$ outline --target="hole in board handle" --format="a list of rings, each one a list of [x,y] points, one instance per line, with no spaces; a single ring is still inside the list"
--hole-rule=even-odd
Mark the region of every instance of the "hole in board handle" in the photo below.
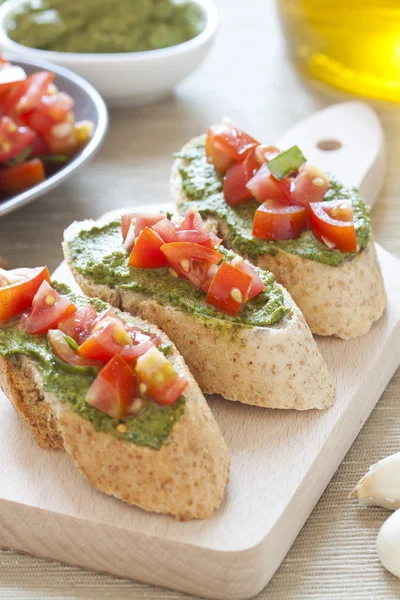
[[[319,149],[325,151],[334,151],[339,149],[342,148],[342,143],[339,141],[335,139],[323,139],[325,140],[321,140],[316,144]]]

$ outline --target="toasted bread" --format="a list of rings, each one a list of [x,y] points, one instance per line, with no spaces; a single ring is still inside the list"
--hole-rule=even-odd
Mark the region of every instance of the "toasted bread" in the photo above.
[[[346,340],[364,335],[368,332],[374,322],[381,317],[386,305],[386,298],[383,281],[373,240],[364,249],[351,259],[337,266],[332,266],[286,252],[277,246],[275,255],[266,254],[256,259],[242,254],[244,258],[263,269],[272,271],[279,282],[286,288],[302,312],[313,334],[325,336],[336,336]],[[171,181],[171,190],[179,212],[184,212],[190,200],[183,190],[180,168],[186,161],[178,157],[173,166]],[[238,249],[229,240],[227,223],[220,218],[207,216],[207,225],[223,238],[225,244],[239,254]],[[182,152],[193,146],[198,145],[202,138],[197,136],[182,148]],[[200,211],[202,206],[197,205]]]
[[[287,292],[283,290],[285,306],[290,307],[290,313],[276,325],[265,327],[240,326],[232,330],[223,319],[217,317],[205,320],[198,316],[170,306],[158,303],[154,298],[112,285],[97,284],[77,269],[69,250],[69,242],[83,229],[90,229],[97,225],[93,220],[71,225],[65,232],[64,245],[65,257],[78,284],[87,295],[99,297],[112,305],[133,314],[138,314],[162,329],[176,345],[183,356],[203,392],[220,394],[230,400],[265,407],[304,410],[316,408],[323,409],[333,405],[335,394],[332,379],[304,318]]]
[[[16,355],[6,359],[0,357],[0,385],[41,446],[45,448],[64,448],[71,456],[78,468],[96,489],[149,511],[174,515],[181,520],[208,518],[221,504],[229,473],[229,454],[221,433],[200,390],[176,348],[172,347],[168,358],[174,366],[190,383],[184,392],[185,403],[183,413],[175,425],[169,440],[158,450],[122,440],[110,434],[96,430],[93,424],[72,409],[68,402],[61,402],[54,393],[47,392],[44,388],[42,375],[34,360],[26,356]],[[151,330],[159,335],[162,341],[169,342],[165,334],[153,326]],[[135,323],[140,327],[144,322],[137,318]]]

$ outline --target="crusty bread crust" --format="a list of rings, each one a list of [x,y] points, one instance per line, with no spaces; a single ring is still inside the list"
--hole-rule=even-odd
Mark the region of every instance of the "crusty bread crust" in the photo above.
[[[106,285],[97,285],[76,270],[68,252],[68,240],[73,238],[80,229],[95,226],[93,221],[73,224],[65,233],[64,253],[77,283],[87,295],[99,297],[112,305],[132,314],[139,314],[162,329],[175,344],[183,356],[203,392],[221,394],[227,399],[257,406],[302,410],[327,408],[334,403],[335,391],[331,376],[308,327],[301,313],[287,292],[283,290],[286,306],[290,306],[292,312],[278,324],[270,327],[242,327],[233,330],[220,318],[205,321],[175,308],[160,305],[155,300],[128,290]]]
[[[364,335],[369,331],[373,323],[381,317],[386,305],[386,294],[373,240],[371,240],[366,248],[351,260],[335,267],[320,263],[277,249],[276,256],[264,255],[255,260],[248,256],[242,256],[261,268],[273,272],[278,282],[286,288],[302,312],[313,334],[325,336],[336,336],[346,340]],[[177,159],[173,166],[171,181],[171,190],[179,211],[181,206],[189,200],[182,188],[182,180],[178,169],[183,163],[182,159]],[[214,229],[227,242],[228,227],[222,219],[208,219],[208,226]],[[197,137],[188,142],[182,150],[198,143],[201,138]]]
[[[45,400],[44,394],[42,389],[32,377],[31,369],[28,363],[20,355],[7,360],[0,356],[0,387],[12,403],[19,415],[24,419],[26,424],[40,446],[44,448],[63,449],[63,442],[57,426],[56,420],[50,407]]]
[[[0,359],[0,385],[23,418],[41,446],[64,448],[71,456],[79,469],[96,489],[149,511],[174,515],[181,520],[206,519],[220,506],[229,474],[229,455],[224,439],[200,390],[175,346],[169,358],[177,370],[189,380],[189,385],[184,394],[186,401],[183,414],[173,428],[170,441],[157,450],[123,441],[111,435],[96,431],[92,424],[71,409],[69,404],[60,402],[54,394],[44,391],[40,372],[29,358],[20,356],[10,360]],[[168,341],[164,333],[153,328],[164,341]]]

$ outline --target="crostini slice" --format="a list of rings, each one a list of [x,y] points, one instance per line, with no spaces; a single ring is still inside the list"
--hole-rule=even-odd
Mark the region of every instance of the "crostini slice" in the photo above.
[[[87,347],[109,362],[94,369],[89,359],[82,359],[79,354],[85,343],[82,339],[78,350],[57,345],[62,331],[56,328],[44,333],[29,334],[26,324],[27,316],[0,322],[0,386],[42,447],[64,449],[69,453],[80,471],[96,489],[149,511],[173,515],[181,520],[208,518],[221,504],[228,479],[230,458],[224,439],[198,386],[182,358],[165,333],[142,319],[115,311],[101,301],[71,294],[67,286],[54,284],[63,300],[67,298],[78,311],[72,313],[67,326],[68,334],[76,329],[76,323],[81,321],[80,314],[89,308],[98,321],[87,321]],[[130,353],[138,340],[150,348],[146,352],[155,351],[169,367],[175,378],[186,385],[174,403],[163,405],[160,400],[170,403],[174,396],[165,395],[156,402],[139,386],[137,393],[143,395],[127,405],[122,402],[131,399],[126,390],[130,381],[129,369],[135,364]],[[94,332],[106,332],[120,322],[109,340],[107,348],[115,347],[115,339],[125,344],[124,327],[132,335],[136,331],[133,345],[120,346],[128,350],[123,361],[119,355],[105,358],[93,344]],[[110,382],[116,381],[112,397],[118,394],[122,404],[108,404]],[[90,390],[106,371],[113,374],[115,380],[103,376],[103,385],[90,394]],[[120,361],[128,371],[119,373],[116,366]],[[4,299],[6,285],[0,288],[0,304]],[[58,325],[66,332],[64,317]]]
[[[121,309],[144,318],[160,327],[176,345],[183,356],[203,392],[220,394],[227,399],[264,407],[302,410],[327,408],[334,402],[335,392],[331,376],[308,327],[300,311],[284,288],[276,283],[272,274],[250,267],[265,286],[264,291],[243,305],[236,317],[225,314],[206,303],[206,294],[166,266],[155,269],[129,267],[130,255],[124,247],[120,221],[114,221],[99,227],[93,220],[73,223],[66,231],[64,237],[64,255],[73,275],[82,290],[90,296],[96,296]],[[235,254],[220,248],[223,261],[235,262]],[[134,247],[136,253],[140,245],[137,241]]]
[[[245,186],[242,179],[229,179],[230,187],[226,186],[222,172],[227,167],[223,164],[219,173],[206,156],[206,137],[202,135],[189,141],[181,150],[173,165],[171,181],[171,190],[179,213],[183,215],[189,206],[197,208],[212,230],[222,237],[226,246],[259,267],[273,272],[277,280],[287,289],[302,312],[313,334],[327,336],[336,336],[346,340],[366,334],[374,322],[381,317],[386,305],[386,295],[371,230],[369,211],[356,190],[346,188],[332,178],[322,201],[351,203],[354,211],[357,248],[354,252],[342,252],[325,237],[320,242],[307,227],[307,216],[303,229],[301,215],[291,224],[300,229],[292,235],[297,239],[261,239],[253,236],[253,220],[259,204]],[[272,185],[264,192],[282,200],[283,205],[291,201],[287,196],[290,192],[290,185],[285,187],[286,179],[279,181],[272,178]],[[277,156],[279,150],[272,147],[259,146],[262,151],[257,153],[256,145],[256,157],[264,153],[265,169],[268,160]],[[314,172],[314,181],[319,185],[323,195],[328,184],[325,174]],[[257,163],[247,177],[256,173],[262,163]],[[273,207],[276,200],[268,201]],[[299,189],[295,201],[299,202]],[[233,204],[226,203],[226,196]],[[304,183],[307,173],[300,183]]]

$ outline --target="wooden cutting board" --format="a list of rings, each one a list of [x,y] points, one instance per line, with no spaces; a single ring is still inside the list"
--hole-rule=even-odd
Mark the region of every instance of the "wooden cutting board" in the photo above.
[[[210,406],[227,442],[232,458],[231,477],[221,509],[209,521],[181,523],[170,517],[150,514],[93,490],[67,455],[59,451],[42,450],[38,447],[4,395],[0,394],[0,546],[187,592],[203,597],[237,600],[253,597],[268,583],[384,390],[400,362],[400,262],[382,248],[377,247],[388,297],[387,311],[366,337],[351,341],[318,338],[317,342],[338,386],[335,406],[324,412],[305,412],[269,410],[232,403],[217,397],[209,397]],[[68,269],[63,263],[56,272],[56,279],[73,283]]]

